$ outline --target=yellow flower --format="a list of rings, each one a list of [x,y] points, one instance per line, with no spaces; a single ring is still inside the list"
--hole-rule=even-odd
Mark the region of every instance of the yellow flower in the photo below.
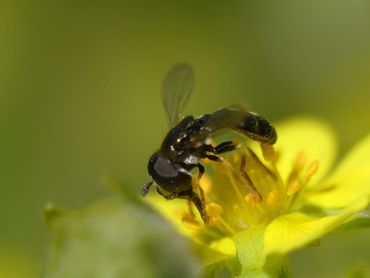
[[[229,257],[237,257],[240,264],[242,275],[256,275],[265,274],[273,276],[285,271],[283,264],[285,254],[314,242],[340,226],[369,205],[370,195],[370,136],[365,137],[336,167],[334,171],[328,175],[334,161],[336,146],[335,136],[329,127],[315,119],[293,119],[277,127],[279,139],[274,147],[263,145],[250,141],[237,150],[224,156],[223,163],[207,162],[207,173],[200,182],[205,194],[207,212],[210,218],[210,224],[204,225],[198,216],[192,214],[184,200],[165,201],[159,196],[151,196],[148,201],[171,221],[183,235],[189,237],[196,245],[206,263],[213,263]]]

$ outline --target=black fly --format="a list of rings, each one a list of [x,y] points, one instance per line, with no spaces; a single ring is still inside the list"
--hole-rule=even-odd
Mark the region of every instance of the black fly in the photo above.
[[[194,83],[194,74],[192,68],[184,63],[175,66],[169,71],[164,80],[162,90],[162,99],[168,118],[170,129],[159,150],[152,155],[148,163],[148,172],[152,179],[143,187],[141,193],[145,197],[154,181],[158,192],[167,199],[182,198],[192,201],[197,208],[204,222],[208,223],[208,217],[205,208],[204,195],[202,189],[198,186],[199,193],[194,191],[192,169],[198,168],[198,182],[205,170],[200,161],[206,159],[217,161],[221,160],[218,155],[235,149],[236,145],[231,140],[215,146],[206,143],[207,139],[212,136],[215,132],[225,128],[231,128],[245,135],[254,140],[267,144],[274,144],[278,138],[275,129],[267,120],[255,113],[246,111],[240,108],[223,108],[211,114],[206,114],[195,118],[191,116],[180,118],[191,93]]]

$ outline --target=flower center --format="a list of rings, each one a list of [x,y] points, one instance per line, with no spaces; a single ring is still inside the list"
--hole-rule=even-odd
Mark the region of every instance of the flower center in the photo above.
[[[278,170],[277,165],[279,155],[272,146],[261,144],[262,153],[259,157],[252,149],[243,146],[233,154],[226,156],[220,163],[213,163],[213,175],[203,177],[200,182],[200,186],[205,193],[206,210],[210,220],[208,225],[202,225],[187,214],[183,216],[183,225],[198,230],[200,235],[204,234],[213,237],[231,236],[238,232],[246,229],[251,226],[260,225],[266,225],[279,215],[287,213],[302,189],[319,168],[318,162],[314,161],[308,164],[304,153],[299,153],[293,162],[291,170],[287,177],[282,177]]]

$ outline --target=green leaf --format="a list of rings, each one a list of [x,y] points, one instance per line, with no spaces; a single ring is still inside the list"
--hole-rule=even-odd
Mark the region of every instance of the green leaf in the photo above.
[[[123,198],[110,198],[96,203],[88,207],[76,211],[48,210],[48,225],[50,233],[50,242],[46,267],[43,276],[50,278],[97,277],[101,278],[120,277],[197,277],[199,266],[197,261],[193,256],[185,239],[177,235],[173,228],[162,218],[148,209]]]

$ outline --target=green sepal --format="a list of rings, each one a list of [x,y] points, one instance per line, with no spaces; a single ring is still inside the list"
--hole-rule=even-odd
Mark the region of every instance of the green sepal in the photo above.
[[[239,276],[241,269],[241,267],[239,261],[236,257],[232,257],[234,258],[230,258],[222,260],[207,266],[203,269],[202,276],[202,278],[224,278],[235,277]]]
[[[257,226],[255,227],[251,227],[244,231],[237,234],[234,238],[237,250],[237,254],[241,267],[241,271],[240,276],[243,277],[259,278],[276,277],[289,277],[286,265],[285,257],[275,254],[266,257],[264,251],[264,240],[265,226]]]
[[[355,216],[331,232],[331,234],[336,234],[350,231],[355,230],[366,229],[370,228],[370,217],[366,215],[357,215]]]

